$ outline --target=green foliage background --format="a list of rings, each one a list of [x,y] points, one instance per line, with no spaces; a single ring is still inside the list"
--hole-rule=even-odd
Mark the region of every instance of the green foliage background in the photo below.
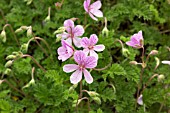
[[[83,36],[90,36],[90,34],[97,34],[99,37],[99,43],[103,43],[107,48],[101,53],[99,53],[99,59],[97,68],[103,68],[111,62],[111,66],[105,70],[101,71],[92,71],[91,73],[95,81],[90,85],[83,81],[83,89],[91,91],[95,91],[100,94],[101,104],[97,104],[94,100],[85,93],[82,95],[89,97],[91,110],[90,113],[168,113],[170,110],[170,91],[169,87],[170,81],[170,66],[161,64],[155,72],[154,69],[156,62],[153,55],[150,57],[148,65],[144,72],[143,79],[144,85],[150,77],[155,73],[165,75],[165,80],[159,83],[155,77],[143,93],[143,99],[145,106],[136,105],[136,98],[137,86],[141,69],[141,66],[134,66],[129,64],[130,61],[135,60],[141,63],[141,58],[140,58],[142,50],[138,50],[124,45],[129,50],[130,54],[127,56],[122,55],[122,49],[119,43],[114,41],[119,38],[125,42],[130,39],[128,37],[142,29],[144,38],[145,50],[145,55],[148,55],[152,49],[159,50],[157,57],[161,60],[170,60],[170,53],[167,48],[170,46],[170,4],[169,0],[102,0],[102,10],[108,21],[109,36],[103,36],[102,31],[104,27],[104,18],[100,18],[98,22],[94,21],[87,14],[87,27]],[[0,86],[0,113],[71,113],[75,112],[75,107],[73,107],[73,101],[77,100],[79,93],[79,87],[77,87],[72,91],[68,90],[72,85],[69,80],[70,74],[64,73],[62,69],[63,65],[74,61],[71,59],[63,63],[57,59],[57,48],[61,46],[61,44],[56,42],[56,36],[52,33],[63,25],[64,20],[72,18],[79,18],[74,23],[83,25],[85,24],[84,19],[85,12],[83,6],[83,0],[64,0],[63,4],[60,9],[55,6],[55,2],[62,2],[58,0],[33,0],[29,6],[24,0],[0,0],[0,8],[7,22],[4,21],[2,16],[0,16],[0,30],[2,30],[4,25],[8,23],[16,30],[21,26],[32,26],[34,35],[42,38],[47,41],[50,46],[52,53],[49,52],[48,49],[44,43],[40,42],[43,48],[47,51],[49,56],[46,56],[39,46],[33,41],[30,43],[27,54],[31,55],[48,71],[45,73],[29,58],[21,58],[16,60],[12,65],[12,72],[8,75],[3,75],[6,69],[4,66],[7,61],[6,56],[10,55],[15,51],[20,51],[20,47],[15,42],[13,34],[8,27],[6,29],[7,39],[7,43],[0,42],[0,72],[4,79],[8,80],[10,84],[26,94],[24,95],[10,87],[5,81]],[[19,40],[21,45],[27,42],[30,38],[24,33],[17,33],[16,35]],[[23,89],[23,88],[31,79],[31,73],[32,67],[35,67],[35,84]],[[79,106],[79,113],[87,113],[87,101],[83,101],[82,104],[83,107]],[[51,16],[50,21],[44,21],[48,14],[48,7],[51,7]]]

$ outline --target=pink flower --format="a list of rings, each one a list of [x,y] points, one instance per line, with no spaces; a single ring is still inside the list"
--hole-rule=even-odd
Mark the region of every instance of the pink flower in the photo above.
[[[101,7],[102,6],[101,1],[97,1],[93,3],[90,5],[91,0],[85,0],[84,3],[84,7],[85,11],[89,14],[91,18],[97,21],[99,19],[95,18],[98,17],[103,17],[103,13],[99,10]],[[97,16],[95,17],[93,16]]]
[[[67,32],[65,32],[62,34],[57,35],[62,37],[62,39],[66,39],[67,42],[71,45],[72,45],[72,41],[73,42],[75,46],[79,48],[80,46],[81,48],[80,40],[81,42],[81,38],[78,38],[84,34],[84,28],[80,25],[74,26],[74,22],[70,19],[66,20],[64,22],[64,27],[65,27]]]
[[[170,61],[162,61],[163,64],[166,64],[170,65]]]
[[[70,77],[70,79],[71,83],[76,84],[81,81],[82,77],[82,74],[83,72],[86,82],[90,84],[91,83],[93,82],[93,79],[89,71],[86,70],[86,68],[91,68],[89,69],[96,67],[97,65],[97,59],[94,58],[96,57],[90,56],[86,56],[84,52],[82,51],[76,51],[74,54],[74,59],[77,64],[68,64],[64,65],[63,70],[63,71],[67,73],[75,71]]]
[[[99,52],[104,50],[105,48],[106,47],[102,44],[96,45],[97,41],[98,43],[98,39],[97,35],[93,34],[90,36],[90,39],[86,38],[88,37],[83,37],[81,43],[81,44],[84,49],[83,51],[84,51],[87,56],[90,52],[90,56],[94,56],[97,60],[98,59],[98,55],[95,51]]]
[[[71,46],[64,40],[61,41],[62,45],[63,46],[59,47],[57,51],[59,56],[58,55],[58,59],[64,61],[71,57],[73,55],[74,49],[71,47],[73,46]]]
[[[142,48],[143,46],[143,40],[142,31],[137,32],[139,33],[133,35],[130,40],[131,41],[126,42],[126,44],[135,48]]]

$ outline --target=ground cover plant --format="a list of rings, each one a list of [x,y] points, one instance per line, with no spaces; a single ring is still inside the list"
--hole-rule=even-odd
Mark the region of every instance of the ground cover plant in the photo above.
[[[22,0],[1,0],[0,3],[0,83],[0,113],[91,113],[170,113],[170,108],[170,42],[170,0],[74,0]]]

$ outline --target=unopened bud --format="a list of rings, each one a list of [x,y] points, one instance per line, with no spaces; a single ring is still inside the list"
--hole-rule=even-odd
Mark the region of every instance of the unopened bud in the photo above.
[[[56,37],[56,42],[60,42],[62,38],[61,34],[56,35],[57,39]]]
[[[65,27],[61,27],[57,29],[53,34],[58,34],[62,33],[67,29]]]
[[[155,57],[156,63],[156,65],[154,69],[155,71],[157,69],[160,63],[160,62],[159,58]]]
[[[87,93],[88,93],[90,97],[95,97],[100,95],[94,91],[87,91]]]
[[[10,60],[6,62],[5,67],[7,68],[11,66],[13,62],[14,61]]]
[[[30,5],[31,4],[33,0],[27,0],[27,5]]]
[[[143,105],[143,95],[142,94],[138,97],[137,102],[139,105]]]
[[[105,26],[102,31],[102,36],[104,37],[108,37],[109,35],[109,31],[106,26]]]
[[[32,27],[30,26],[27,31],[27,37],[30,38],[32,37]]]
[[[22,32],[24,30],[20,28],[19,28],[14,32],[17,33]]]
[[[158,51],[157,50],[153,50],[148,54],[150,55],[154,55],[158,54]]]
[[[147,64],[146,66],[146,63],[142,63],[142,67],[145,68],[146,68]]]
[[[44,20],[44,22],[49,22],[50,20],[50,15],[48,15]]]
[[[4,73],[6,75],[10,75],[12,71],[10,68],[7,68]]]
[[[69,92],[70,94],[73,90],[74,92],[74,90],[78,85],[79,84],[75,84],[73,85],[69,88]]]
[[[24,54],[25,53],[28,51],[28,44],[24,44],[22,45],[21,46],[21,50]]]
[[[5,44],[6,40],[6,34],[5,30],[3,30],[0,35],[0,37],[3,43],[4,42]]]
[[[101,99],[98,97],[92,97],[92,98],[96,103],[100,105],[101,103]]]
[[[4,81],[5,80],[0,80],[0,86]]]
[[[16,56],[14,55],[8,55],[6,58],[6,60],[12,60],[16,58]]]
[[[130,61],[129,64],[134,65],[136,65],[139,64],[135,61]]]
[[[122,48],[122,52],[123,56],[128,57],[130,54],[129,50],[125,48]]]
[[[79,101],[75,100],[73,102],[72,107],[76,107],[76,104],[78,106],[82,100],[82,99],[77,100]]]
[[[160,75],[158,75],[158,82],[162,82],[165,78],[166,77],[162,74]]]
[[[77,19],[79,18],[74,18],[74,17],[70,19],[73,21],[79,20]]]
[[[23,87],[22,89],[30,87],[30,86],[35,84],[35,80],[32,78],[30,82]]]

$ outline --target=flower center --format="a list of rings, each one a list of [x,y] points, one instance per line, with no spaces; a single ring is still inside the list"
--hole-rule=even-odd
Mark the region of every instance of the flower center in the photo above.
[[[85,68],[84,64],[80,64],[79,66],[80,70],[83,70]]]
[[[87,47],[91,50],[95,47],[92,46]]]

